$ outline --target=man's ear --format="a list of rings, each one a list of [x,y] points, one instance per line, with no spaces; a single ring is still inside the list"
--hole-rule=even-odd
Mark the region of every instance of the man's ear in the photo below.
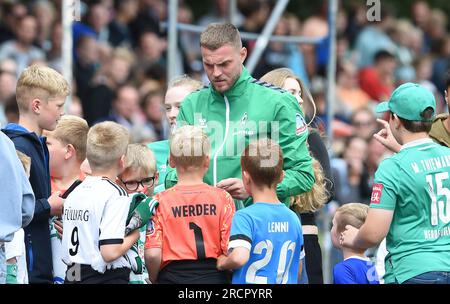
[[[240,56],[241,62],[242,64],[245,60],[247,56],[247,49],[244,47],[243,46],[240,50]]]
[[[393,120],[395,129],[399,129],[402,124],[400,119],[399,118],[396,114],[393,114]]]
[[[41,107],[42,105],[42,101],[39,99],[36,98],[32,100],[31,105],[31,111],[37,114],[40,114]]]
[[[444,92],[445,98],[445,100],[448,106],[449,103],[449,99],[448,92],[446,89]]]

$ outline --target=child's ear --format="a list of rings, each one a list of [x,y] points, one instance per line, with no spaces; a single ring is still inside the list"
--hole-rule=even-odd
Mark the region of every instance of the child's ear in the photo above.
[[[33,99],[31,103],[31,111],[37,114],[40,114],[40,108],[42,103],[41,100],[36,98],[37,99]]]
[[[159,181],[159,172],[157,171],[155,171],[154,177],[155,175],[154,181],[154,185],[157,185]]]
[[[208,169],[210,164],[210,158],[211,157],[207,156],[204,158],[204,162],[203,164],[204,168]]]
[[[175,163],[172,158],[172,156],[173,155],[169,154],[169,160],[168,158],[169,164],[169,165],[171,168],[175,168]]]
[[[125,157],[127,156],[123,155],[122,155],[119,160],[119,174],[120,174],[124,171],[125,167]]]
[[[72,156],[76,156],[76,152],[75,147],[71,144],[70,144],[66,145],[65,161],[66,160],[72,157]]]
[[[283,180],[285,176],[285,172],[283,169],[281,174],[279,183],[281,183]]]

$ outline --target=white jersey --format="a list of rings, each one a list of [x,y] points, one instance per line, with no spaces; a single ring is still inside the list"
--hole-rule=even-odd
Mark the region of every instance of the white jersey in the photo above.
[[[125,225],[130,206],[130,199],[126,191],[106,177],[92,176],[87,176],[83,182],[68,196],[64,203],[62,248],[63,260],[68,266],[74,263],[89,265],[95,270],[103,274],[106,269],[113,269],[125,267],[130,268],[130,265],[123,256],[110,263],[106,263],[103,259],[100,252],[100,246],[111,244],[120,244],[124,241]]]
[[[54,221],[58,218],[57,217],[53,217],[49,219],[50,233],[51,248],[52,252],[53,272],[53,284],[64,284],[65,277],[67,268],[66,264],[62,260],[62,248],[61,239],[55,227]]]
[[[17,263],[17,284],[28,284],[28,276],[25,251],[26,253],[24,238],[24,231],[22,228],[14,233],[13,239],[9,242],[5,242],[5,251],[6,261],[12,258],[16,258]]]

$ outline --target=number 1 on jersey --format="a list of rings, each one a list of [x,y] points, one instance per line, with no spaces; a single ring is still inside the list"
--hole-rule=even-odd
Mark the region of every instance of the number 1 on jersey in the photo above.
[[[201,227],[200,227],[193,222],[189,222],[189,229],[194,231],[195,240],[197,253],[197,258],[198,260],[203,259],[207,258],[206,257],[204,245],[204,241]]]

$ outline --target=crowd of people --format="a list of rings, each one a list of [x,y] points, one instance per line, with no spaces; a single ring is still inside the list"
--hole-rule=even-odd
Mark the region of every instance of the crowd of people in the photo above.
[[[260,33],[275,3],[267,0],[239,1],[234,25],[227,23],[227,1],[214,0],[214,11],[195,21],[188,2],[180,1],[177,21],[206,26],[201,35],[180,31],[177,53],[177,79],[166,79],[167,32],[158,24],[167,19],[167,4],[163,0],[86,1],[81,4],[81,20],[73,23],[73,84],[62,78],[60,1],[35,0],[30,2],[6,1],[1,5],[0,42],[0,115],[2,154],[13,177],[2,177],[1,193],[15,204],[6,207],[12,216],[0,217],[0,280],[12,283],[305,283],[320,284],[331,270],[334,283],[415,283],[446,280],[433,272],[450,272],[444,252],[448,246],[447,214],[450,126],[448,99],[450,83],[450,39],[445,12],[422,1],[413,2],[409,19],[397,18],[391,9],[382,5],[380,22],[369,22],[366,17],[367,6],[355,3],[340,7],[337,18],[337,84],[333,121],[327,121],[325,74],[328,51],[328,39],[317,45],[270,42],[252,74],[244,66],[256,43],[241,40],[239,32]],[[325,38],[329,29],[324,9],[302,21],[293,13],[283,14],[273,34]],[[329,234],[333,246],[330,269],[323,269],[323,243]],[[435,256],[441,261],[411,269],[416,261]],[[332,129],[333,141],[324,136],[326,128]],[[415,243],[403,244],[405,232]],[[411,215],[418,210],[427,217],[417,218]],[[65,108],[65,99],[70,95],[70,108]]]

